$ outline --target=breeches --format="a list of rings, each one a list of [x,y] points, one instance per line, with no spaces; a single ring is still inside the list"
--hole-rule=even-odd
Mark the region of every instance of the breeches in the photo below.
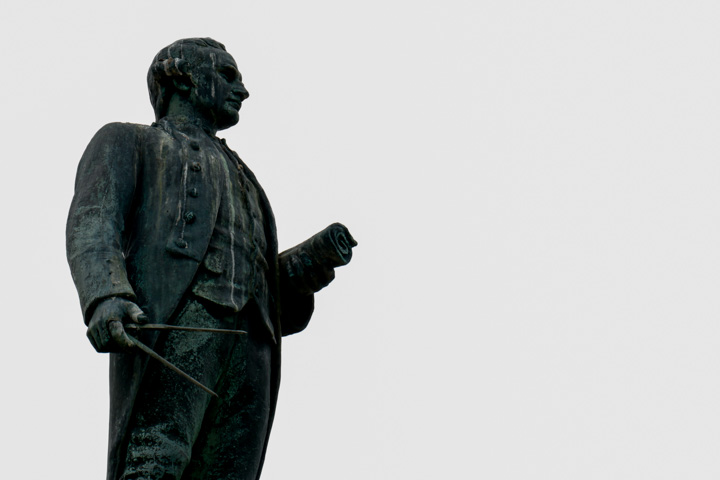
[[[248,335],[172,331],[160,336],[155,346],[158,353],[217,393],[220,398],[214,398],[154,360],[149,361],[130,421],[123,480],[176,480],[221,479],[255,480],[261,466],[271,407],[271,345],[263,334],[261,325],[252,305],[237,314],[225,315],[191,297],[185,302],[172,323],[176,325],[246,330]]]

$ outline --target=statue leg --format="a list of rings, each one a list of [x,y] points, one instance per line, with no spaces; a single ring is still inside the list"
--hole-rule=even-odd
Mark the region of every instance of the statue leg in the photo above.
[[[179,480],[191,459],[193,446],[200,432],[208,409],[212,404],[210,395],[180,377],[174,372],[155,361],[150,360],[135,403],[129,425],[129,432],[122,480]],[[156,352],[210,388],[215,390],[226,369],[236,342],[244,337],[224,334],[173,331],[161,336],[155,346]],[[193,298],[188,298],[173,323],[188,326],[218,328],[234,328],[237,318],[214,315],[203,305]]]
[[[256,480],[260,471],[271,407],[271,360],[272,348],[256,308],[251,302],[240,314],[238,328],[248,331],[248,335],[239,338],[232,352],[227,370],[218,383],[219,401],[211,403],[200,434],[195,444],[191,461],[182,478],[188,480],[222,479],[227,480]]]

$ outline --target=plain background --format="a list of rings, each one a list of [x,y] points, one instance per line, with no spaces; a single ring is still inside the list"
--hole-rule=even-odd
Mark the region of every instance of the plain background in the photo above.
[[[317,296],[316,315],[305,333],[285,339],[282,389],[263,479],[549,479],[716,479],[720,477],[720,33],[720,5],[716,1],[404,0],[207,1],[24,1],[0,7],[2,142],[2,288],[0,450],[3,479],[104,479],[108,408],[107,357],[95,353],[88,341],[64,254],[64,227],[78,160],[93,134],[108,121],[153,122],[144,78],[154,53],[179,37],[210,36],[224,43],[239,65],[250,93],[237,127],[221,133],[256,173],[273,203],[282,248],[288,248],[335,221],[345,222],[359,242],[352,264],[338,270],[336,282]]]

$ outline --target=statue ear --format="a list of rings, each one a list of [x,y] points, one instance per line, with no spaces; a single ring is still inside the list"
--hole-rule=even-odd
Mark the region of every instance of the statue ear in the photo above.
[[[180,93],[181,95],[185,95],[189,93],[192,87],[192,82],[190,78],[184,74],[180,76],[173,76],[172,79],[173,85],[176,91]]]

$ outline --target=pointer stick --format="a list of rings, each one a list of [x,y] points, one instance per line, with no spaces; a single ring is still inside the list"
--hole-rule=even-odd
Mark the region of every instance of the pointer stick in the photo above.
[[[175,372],[179,375],[208,393],[215,397],[219,397],[216,393],[180,369],[132,336],[128,336],[135,346],[150,356]]]
[[[125,324],[124,327],[131,330],[139,330],[143,329],[154,330],[173,330],[193,332],[206,332],[213,333],[236,334],[240,335],[247,334],[247,332],[242,330],[218,329],[214,328],[194,327],[189,327],[160,324],[142,324],[138,325],[134,324]]]

